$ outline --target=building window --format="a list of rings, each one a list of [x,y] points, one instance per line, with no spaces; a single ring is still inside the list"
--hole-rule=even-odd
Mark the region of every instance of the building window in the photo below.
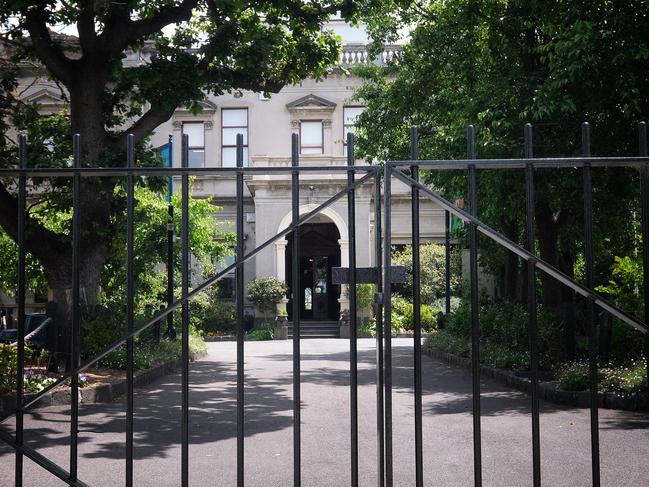
[[[347,153],[347,137],[348,133],[355,133],[355,126],[357,118],[363,111],[365,107],[355,106],[347,106],[343,108],[343,151],[345,156]]]
[[[243,134],[243,160],[244,166],[248,165],[249,150],[248,145],[248,109],[223,108],[222,111],[221,135],[222,153],[222,167],[236,167],[236,144],[237,134]]]
[[[305,155],[312,154],[323,154],[323,124],[321,120],[316,121],[300,121],[300,153]]]
[[[183,135],[188,135],[188,150],[189,148],[188,163],[190,168],[200,168],[205,166],[205,147],[204,124],[203,122],[184,122],[182,128]]]

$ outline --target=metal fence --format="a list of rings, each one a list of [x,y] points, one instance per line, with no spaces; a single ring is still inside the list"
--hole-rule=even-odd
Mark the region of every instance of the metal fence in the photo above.
[[[79,375],[123,344],[127,345],[126,444],[126,486],[133,486],[134,414],[133,394],[134,337],[180,308],[182,317],[181,424],[181,485],[189,485],[189,301],[232,271],[236,272],[237,353],[237,485],[244,486],[245,388],[244,365],[244,287],[243,272],[245,263],[275,242],[293,232],[293,283],[299,282],[299,229],[326,208],[346,197],[348,205],[349,259],[351,269],[355,269],[356,257],[355,226],[355,190],[374,179],[375,198],[380,209],[380,187],[379,168],[372,166],[354,166],[353,135],[348,138],[348,166],[329,167],[299,166],[299,148],[297,134],[292,136],[292,167],[243,167],[243,137],[239,134],[237,138],[237,168],[188,168],[188,137],[184,135],[182,141],[182,160],[180,168],[139,168],[136,164],[133,136],[127,136],[126,168],[82,168],[79,134],[73,137],[73,167],[63,169],[28,168],[28,149],[26,136],[19,136],[19,168],[0,170],[0,177],[17,179],[18,223],[18,327],[16,391],[16,408],[1,419],[16,416],[16,437],[0,431],[0,439],[15,449],[15,486],[23,485],[23,456],[27,457],[69,485],[78,486],[87,485],[78,476]],[[37,178],[72,178],[73,209],[72,230],[72,334],[70,346],[72,358],[71,370],[28,400],[24,396],[26,265],[25,247],[27,180]],[[121,177],[126,179],[127,333],[103,351],[82,364],[80,358],[80,231],[79,224],[81,179],[90,178]],[[134,328],[134,195],[135,179],[142,176],[163,177],[180,176],[182,212],[181,220],[182,296],[138,328]],[[189,278],[189,178],[193,175],[232,175],[236,182],[236,261],[191,290]],[[244,175],[269,175],[290,174],[292,179],[292,222],[288,227],[244,254]],[[71,380],[70,455],[68,468],[59,465],[24,443],[24,413],[52,389],[63,384],[67,380]],[[347,174],[346,187],[312,210],[299,216],[299,192],[300,176],[304,173]],[[301,485],[300,376],[300,323],[298,302],[295,298],[293,302],[293,373],[294,485]],[[356,312],[351,312],[350,350],[351,408],[350,452],[352,460],[352,484],[358,483],[358,424],[356,330]],[[350,272],[350,310],[356,310],[356,272]],[[382,397],[381,369],[377,368],[377,397]],[[383,424],[382,414],[377,415],[377,424]],[[380,230],[375,240],[380,249]]]
[[[541,271],[587,299],[587,319],[589,326],[590,427],[592,482],[594,486],[600,486],[600,459],[597,382],[598,358],[597,326],[593,309],[597,306],[648,337],[649,317],[649,197],[649,164],[646,123],[639,123],[639,157],[591,157],[590,144],[590,129],[587,123],[582,124],[582,157],[564,158],[533,158],[532,124],[524,126],[524,159],[476,160],[475,129],[470,125],[467,130],[467,160],[418,160],[417,129],[411,129],[411,159],[403,161],[387,161],[385,169],[385,201],[384,266],[389,269],[391,262],[391,182],[393,177],[408,185],[412,192],[412,218],[414,337],[414,354],[415,466],[417,487],[424,485],[423,469],[422,420],[420,289],[419,249],[420,245],[419,218],[419,197],[429,198],[446,211],[447,299],[449,295],[449,213],[467,223],[470,257],[471,345],[473,417],[473,436],[474,482],[476,486],[482,485],[480,373],[480,329],[478,275],[478,232],[525,261],[528,269],[527,292],[530,341],[533,485],[541,486],[541,461],[539,412],[539,342],[537,316],[537,295],[536,274]],[[592,169],[598,167],[633,167],[640,171],[644,276],[645,310],[644,323],[604,299],[593,290],[593,234]],[[583,168],[585,286],[579,283],[535,255],[535,212],[534,175],[537,168]],[[477,173],[478,169],[521,169],[525,171],[526,189],[526,247],[521,247],[477,218]],[[419,181],[419,169],[435,171],[452,170],[466,170],[468,174],[468,193],[469,213],[452,203]],[[385,340],[385,485],[393,486],[392,445],[392,421],[391,335],[387,332]],[[385,329],[391,329],[391,303],[388,298],[385,303]],[[391,296],[391,273],[385,273],[384,295]]]
[[[18,213],[18,368],[16,378],[16,407],[7,417],[16,414],[16,437],[0,432],[0,439],[15,449],[15,486],[23,485],[23,457],[27,457],[69,485],[87,485],[78,476],[78,402],[79,374],[125,343],[127,347],[126,442],[126,486],[133,486],[134,423],[133,386],[134,336],[181,309],[182,322],[181,425],[181,486],[189,485],[189,383],[189,300],[232,271],[236,271],[237,349],[237,485],[244,486],[245,411],[243,271],[246,262],[270,245],[293,232],[292,270],[293,288],[299,280],[299,228],[337,200],[347,198],[349,243],[350,331],[350,486],[359,485],[358,450],[358,406],[356,290],[355,190],[362,185],[374,182],[375,241],[377,298],[376,317],[376,415],[377,435],[376,482],[379,487],[394,485],[393,464],[392,397],[392,354],[391,331],[391,294],[394,281],[392,262],[392,181],[394,177],[412,188],[412,215],[414,336],[413,341],[415,461],[416,486],[424,485],[424,466],[422,411],[422,379],[419,198],[429,198],[446,211],[446,308],[450,308],[450,214],[467,223],[469,232],[472,345],[474,483],[482,486],[480,398],[480,334],[478,292],[478,233],[523,259],[528,265],[528,302],[529,310],[533,471],[533,485],[540,486],[539,359],[535,274],[542,271],[587,299],[590,328],[591,433],[593,484],[599,486],[599,440],[598,436],[596,327],[593,308],[597,306],[646,335],[646,325],[593,292],[592,191],[591,170],[597,167],[635,167],[641,171],[642,224],[645,269],[649,269],[649,180],[645,124],[640,125],[640,156],[621,158],[591,158],[588,125],[583,128],[583,157],[571,158],[534,159],[532,151],[532,127],[525,128],[525,159],[476,160],[474,128],[468,128],[468,158],[464,160],[418,160],[416,129],[411,132],[411,160],[387,162],[384,167],[355,165],[353,136],[349,133],[347,167],[300,167],[297,134],[292,137],[292,167],[243,167],[243,137],[237,137],[237,168],[188,168],[188,137],[183,135],[181,168],[137,168],[132,135],[128,137],[126,167],[104,169],[82,168],[79,135],[74,136],[73,167],[62,169],[29,168],[27,140],[20,136],[18,169],[0,169],[0,177],[17,179]],[[36,177],[73,179],[72,257],[72,369],[32,398],[25,400],[23,378],[25,363],[25,248],[27,180]],[[99,354],[82,364],[80,360],[80,231],[79,224],[81,179],[89,177],[121,177],[126,179],[127,246],[127,333]],[[134,181],[138,176],[173,177],[181,178],[182,222],[182,297],[137,328],[134,323]],[[586,285],[580,284],[534,254],[534,170],[548,168],[582,168],[584,181],[584,213]],[[191,175],[230,175],[236,180],[236,261],[192,290],[189,281],[189,179]],[[527,198],[527,246],[523,248],[477,219],[476,181],[478,169],[524,169]],[[291,174],[292,189],[292,222],[287,228],[246,253],[243,246],[244,200],[244,175]],[[24,443],[24,414],[46,393],[67,380],[71,380],[70,458],[67,470]],[[298,300],[294,298],[292,351],[293,381],[293,485],[301,486],[300,327]],[[434,170],[468,170],[470,212],[465,211],[420,182],[419,169]],[[306,173],[347,174],[346,187],[306,214],[299,216],[300,175]],[[649,288],[649,273],[645,272],[645,294]]]

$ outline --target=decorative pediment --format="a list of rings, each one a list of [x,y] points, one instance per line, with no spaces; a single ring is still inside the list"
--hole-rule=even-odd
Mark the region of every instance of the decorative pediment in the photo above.
[[[42,106],[61,106],[65,105],[65,101],[62,98],[60,94],[52,90],[46,88],[42,88],[26,95],[21,99],[26,103],[35,103]]]
[[[217,106],[214,102],[207,100],[201,100],[196,103],[201,109],[200,113],[206,112],[211,113],[215,112],[217,110]],[[189,112],[190,110],[188,107],[182,106],[175,111],[180,112]]]
[[[337,104],[333,102],[313,94],[309,94],[287,104],[286,106],[289,111],[300,110],[316,110],[333,111]]]

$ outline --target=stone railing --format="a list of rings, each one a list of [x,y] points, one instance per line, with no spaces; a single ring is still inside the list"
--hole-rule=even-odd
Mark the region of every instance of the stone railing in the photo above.
[[[366,44],[346,44],[343,49],[339,59],[339,65],[346,67],[350,67],[367,64],[374,64],[384,66],[394,62],[397,62],[401,55],[401,46],[395,45],[385,46],[384,50],[377,56],[371,57],[368,52]]]
[[[346,157],[342,156],[307,155],[300,155],[300,166],[343,166],[347,164]],[[291,159],[288,157],[280,157],[252,156],[252,167],[291,167]]]

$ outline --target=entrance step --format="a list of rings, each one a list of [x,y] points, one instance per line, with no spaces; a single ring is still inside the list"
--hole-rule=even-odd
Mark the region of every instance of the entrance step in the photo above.
[[[337,321],[300,321],[300,336],[307,338],[339,338],[339,325]],[[293,337],[293,327],[292,322],[288,322],[288,336]]]

